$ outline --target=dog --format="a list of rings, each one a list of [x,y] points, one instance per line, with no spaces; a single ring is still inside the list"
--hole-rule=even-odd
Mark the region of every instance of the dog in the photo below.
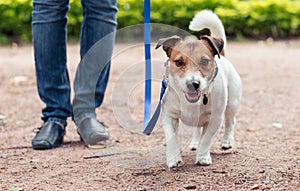
[[[184,40],[178,36],[173,36],[166,38],[159,39],[157,43],[156,49],[162,46],[169,60],[169,68],[167,80],[168,84],[162,102],[161,122],[164,130],[166,145],[166,153],[167,167],[172,168],[177,167],[182,160],[180,147],[177,136],[179,120],[188,126],[196,126],[189,148],[196,151],[196,165],[206,166],[212,164],[212,160],[210,154],[210,150],[214,137],[222,125],[225,118],[225,132],[221,142],[221,148],[225,150],[232,148],[234,141],[234,128],[236,124],[235,116],[241,101],[242,93],[242,83],[239,75],[229,60],[225,58],[226,37],[224,27],[221,21],[216,14],[209,10],[204,10],[195,15],[190,24],[189,29],[198,31],[208,27],[212,36],[205,35],[199,40]]]

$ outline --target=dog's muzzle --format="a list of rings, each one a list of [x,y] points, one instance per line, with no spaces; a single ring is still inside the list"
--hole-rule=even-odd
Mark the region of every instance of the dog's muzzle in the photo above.
[[[188,91],[184,92],[185,94],[186,99],[190,102],[193,103],[197,102],[199,100],[200,96],[201,95],[199,90],[200,84],[200,82],[194,80],[192,81],[188,81],[186,84]]]

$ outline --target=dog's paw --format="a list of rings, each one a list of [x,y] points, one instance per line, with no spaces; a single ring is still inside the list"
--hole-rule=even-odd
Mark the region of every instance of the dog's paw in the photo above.
[[[234,144],[234,139],[226,138],[223,137],[223,138],[221,142],[221,147],[223,150],[227,150],[232,148]]]
[[[206,156],[197,157],[196,164],[202,166],[207,166],[212,164],[212,160],[210,155]]]
[[[183,161],[180,155],[177,156],[172,158],[173,159],[168,160],[167,164],[170,169],[173,168],[177,167],[179,163],[181,163]]]

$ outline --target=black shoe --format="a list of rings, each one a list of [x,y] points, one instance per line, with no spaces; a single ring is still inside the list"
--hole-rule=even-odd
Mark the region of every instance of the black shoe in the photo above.
[[[109,139],[109,133],[104,129],[104,125],[100,122],[98,121],[94,118],[87,118],[83,120],[82,120],[78,126],[78,132],[80,135],[81,140],[83,140],[88,147],[94,145],[98,145],[100,142],[105,141]]]
[[[45,123],[44,124],[39,130],[35,136],[32,141],[32,145],[33,149],[43,150],[47,149],[51,149],[59,146],[62,144],[64,135],[65,135],[65,127],[61,124],[57,122],[51,122],[49,121]]]

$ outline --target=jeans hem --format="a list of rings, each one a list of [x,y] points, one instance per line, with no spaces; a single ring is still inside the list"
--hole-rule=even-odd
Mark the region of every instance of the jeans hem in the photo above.
[[[66,120],[60,119],[61,118],[50,117],[52,118],[48,118],[45,122],[54,122],[59,123],[63,125],[65,128],[67,125],[67,124]]]

